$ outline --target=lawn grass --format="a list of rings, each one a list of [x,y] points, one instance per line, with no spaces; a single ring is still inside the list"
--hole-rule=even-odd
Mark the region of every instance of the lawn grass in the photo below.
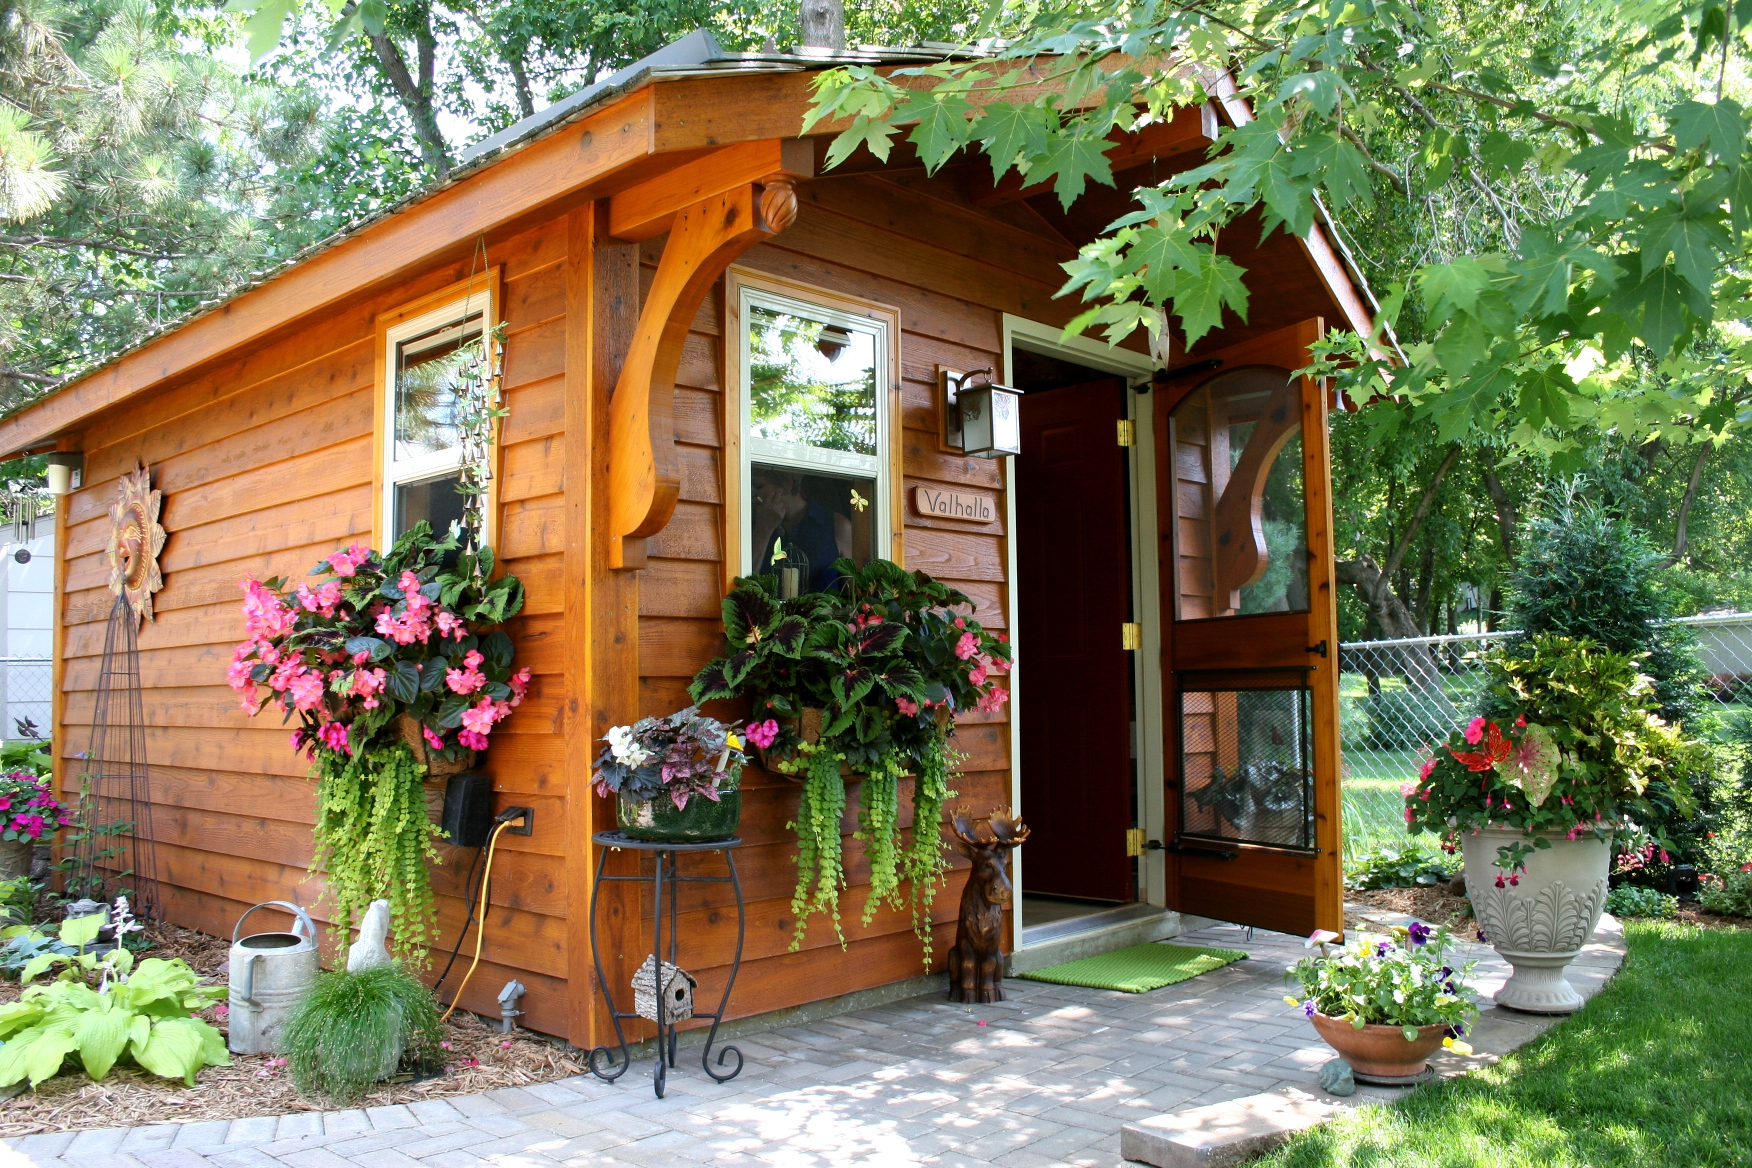
[[[1416,1091],[1392,1105],[1365,1107],[1301,1135],[1259,1164],[1273,1168],[1390,1168],[1709,1168],[1752,1164],[1752,930],[1705,930],[1690,926],[1627,921],[1628,957],[1622,970],[1582,1011],[1496,1065]]]

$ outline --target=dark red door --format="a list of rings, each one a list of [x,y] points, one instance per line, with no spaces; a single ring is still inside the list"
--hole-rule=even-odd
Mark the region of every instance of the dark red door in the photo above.
[[[1031,893],[1124,902],[1135,899],[1135,862],[1127,856],[1126,831],[1134,825],[1134,790],[1131,753],[1131,654],[1123,648],[1123,625],[1130,620],[1131,584],[1125,451],[1116,440],[1124,406],[1124,381],[1106,379],[1028,394],[1022,398],[1022,453],[1015,461],[1018,537],[1021,781],[1022,810],[1032,830],[1022,866],[1022,886]]]

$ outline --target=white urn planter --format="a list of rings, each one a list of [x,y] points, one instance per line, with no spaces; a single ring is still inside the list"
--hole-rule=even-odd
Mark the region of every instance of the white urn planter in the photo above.
[[[1606,905],[1610,856],[1610,843],[1590,835],[1570,841],[1561,834],[1545,834],[1552,846],[1531,852],[1517,884],[1496,888],[1498,848],[1528,839],[1517,829],[1488,828],[1462,835],[1466,890],[1476,918],[1489,943],[1514,969],[1511,977],[1493,998],[1498,1005],[1530,1013],[1563,1014],[1579,1010],[1584,998],[1568,983],[1564,972],[1590,938]]]

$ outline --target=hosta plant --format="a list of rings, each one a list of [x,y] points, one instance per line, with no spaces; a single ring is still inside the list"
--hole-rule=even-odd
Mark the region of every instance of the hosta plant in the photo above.
[[[1655,715],[1653,687],[1633,656],[1606,651],[1585,640],[1544,634],[1493,652],[1487,660],[1490,684],[1484,713],[1450,735],[1423,764],[1418,781],[1404,788],[1406,822],[1413,832],[1428,831],[1442,838],[1444,850],[1454,851],[1459,834],[1486,827],[1519,829],[1526,838],[1499,849],[1497,884],[1515,883],[1535,849],[1549,848],[1551,836],[1641,839],[1663,816],[1652,799],[1656,793],[1685,810],[1692,806],[1691,783],[1710,764],[1707,750]]]
[[[1349,1022],[1356,1030],[1372,1024],[1402,1027],[1409,1042],[1416,1039],[1419,1027],[1440,1024],[1451,1028],[1443,1046],[1463,1055],[1471,1050],[1461,1039],[1478,1012],[1473,993],[1464,983],[1474,965],[1455,966],[1447,953],[1451,942],[1447,931],[1415,922],[1408,926],[1395,926],[1388,935],[1360,932],[1348,945],[1335,945],[1336,934],[1319,930],[1306,942],[1320,951],[1303,958],[1284,976],[1299,985],[1301,997],[1286,996],[1285,1001],[1311,1018],[1316,1013]]]
[[[32,1087],[58,1073],[69,1056],[75,1056],[90,1077],[102,1080],[118,1061],[129,1060],[156,1076],[181,1079],[191,1087],[203,1065],[229,1065],[225,1041],[217,1029],[194,1014],[209,1008],[229,991],[208,985],[183,961],[148,958],[135,965],[133,953],[120,946],[100,956],[86,951],[105,919],[102,913],[63,922],[60,941],[77,949],[73,955],[45,954],[30,962],[23,979],[27,982],[56,963],[64,965],[56,979],[43,986],[27,984],[19,1000],[0,1007],[0,1087],[28,1079]]]

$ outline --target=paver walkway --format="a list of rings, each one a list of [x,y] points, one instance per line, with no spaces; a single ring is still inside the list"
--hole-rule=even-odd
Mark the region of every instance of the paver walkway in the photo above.
[[[30,1137],[0,1142],[0,1168],[447,1168],[713,1164],[802,1168],[809,1165],[1118,1166],[1120,1125],[1154,1115],[1289,1086],[1317,1093],[1316,1070],[1332,1055],[1306,1021],[1283,1004],[1283,972],[1304,953],[1301,939],[1219,925],[1178,939],[1187,943],[1245,948],[1251,958],[1164,990],[1138,995],[1010,980],[1007,1002],[974,1008],[925,997],[733,1040],[748,1061],[740,1078],[720,1086],[700,1072],[697,1050],[669,1075],[667,1098],[653,1099],[648,1062],[611,1085],[586,1076],[555,1083],[392,1107]],[[1585,995],[1597,989],[1622,957],[1622,934],[1608,917],[1571,977]],[[1491,1009],[1475,1031],[1482,1050],[1508,1050],[1550,1023]],[[1507,971],[1490,950],[1474,945],[1466,955],[1480,962],[1476,984],[1488,1001]],[[1392,1093],[1364,1088],[1360,1100]]]

